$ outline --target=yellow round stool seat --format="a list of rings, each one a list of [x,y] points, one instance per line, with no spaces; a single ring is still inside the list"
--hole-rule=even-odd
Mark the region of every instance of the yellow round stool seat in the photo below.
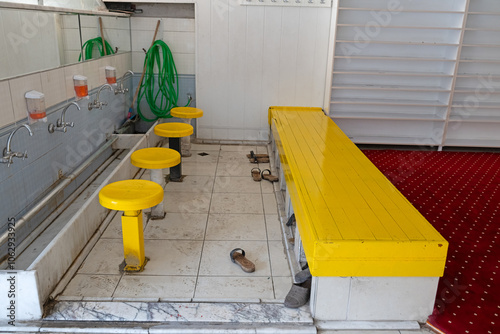
[[[171,109],[171,115],[175,117],[182,118],[199,118],[203,116],[203,112],[201,109],[192,107],[178,107]]]
[[[189,124],[183,123],[163,123],[155,126],[154,131],[155,134],[162,137],[174,138],[178,138],[188,136],[193,134],[193,126]]]
[[[153,147],[154,148],[147,148],[138,150],[134,152],[131,156],[131,163],[135,166],[140,168],[149,169],[162,169],[172,167],[178,165],[181,161],[181,156],[178,152],[174,150],[169,148]]]
[[[125,180],[112,183],[103,187],[99,193],[99,201],[101,205],[109,209],[120,211],[137,211],[152,207],[163,201],[164,192],[162,187],[156,183],[148,180],[135,180]]]

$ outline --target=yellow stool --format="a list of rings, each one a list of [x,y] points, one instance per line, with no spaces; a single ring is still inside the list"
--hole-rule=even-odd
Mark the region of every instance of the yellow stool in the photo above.
[[[155,126],[154,131],[156,135],[169,138],[169,147],[175,150],[181,154],[180,142],[180,138],[193,134],[193,129],[192,125],[183,123],[163,123]],[[170,170],[170,180],[174,182],[182,182],[182,170],[181,163],[169,169]]]
[[[192,125],[192,119],[199,118],[203,116],[203,110],[198,108],[190,107],[178,107],[171,109],[171,115],[178,118],[181,118],[183,122]],[[183,157],[187,157],[191,156],[191,151],[190,153],[191,145],[191,137],[185,137],[181,139],[181,153]]]
[[[145,180],[125,180],[109,184],[102,188],[99,194],[99,201],[101,205],[111,210],[124,211],[122,218],[122,229],[124,252],[124,266],[123,270],[129,272],[139,272],[143,270],[147,260],[145,256],[144,247],[143,227],[142,210],[156,205],[163,201],[163,188],[159,185],[151,181]]]
[[[151,173],[150,180],[158,184],[163,187],[164,181],[162,169],[177,166],[181,161],[181,157],[179,153],[173,149],[157,147],[147,148],[135,151],[131,156],[131,163],[138,168],[150,169]],[[158,205],[154,206],[151,210],[151,219],[161,219],[165,217],[165,212],[163,202],[162,200]]]

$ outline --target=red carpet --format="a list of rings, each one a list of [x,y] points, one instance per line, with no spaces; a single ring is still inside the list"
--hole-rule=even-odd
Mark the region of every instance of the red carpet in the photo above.
[[[434,152],[379,150],[364,150],[366,155],[450,243],[447,262],[444,275],[440,280],[434,312],[428,321],[431,325],[447,334],[486,334],[500,333],[500,287],[499,274],[500,256],[499,237],[500,215],[500,154],[492,153]]]

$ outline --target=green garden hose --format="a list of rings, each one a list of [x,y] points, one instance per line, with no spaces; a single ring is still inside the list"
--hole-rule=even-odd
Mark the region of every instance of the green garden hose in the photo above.
[[[137,112],[141,119],[145,121],[152,122],[160,118],[171,118],[170,111],[172,108],[177,107],[179,86],[178,75],[174,60],[171,52],[166,43],[161,40],[156,40],[146,54],[144,65],[144,78],[141,84],[137,100]],[[149,118],[144,116],[141,111],[140,106],[141,99],[144,97],[144,95],[155,118]],[[158,75],[157,80],[154,73],[155,65],[158,70]]]
[[[94,46],[96,46],[100,55],[100,56],[104,56],[104,51],[103,47],[102,38],[101,37],[97,37],[89,40],[85,42],[82,48],[83,50],[84,55],[84,59],[82,60],[88,60],[93,58],[93,54]],[[112,48],[109,43],[105,40],[106,50],[106,54],[109,55],[114,54],[114,52]],[[79,61],[81,61],[82,55],[80,52]]]

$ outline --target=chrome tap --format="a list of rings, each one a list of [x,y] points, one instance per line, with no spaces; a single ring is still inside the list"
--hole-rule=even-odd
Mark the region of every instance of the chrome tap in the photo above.
[[[130,70],[128,70],[122,77],[120,81],[120,83],[119,88],[115,89],[115,95],[120,93],[123,94],[124,94],[130,90],[127,88],[124,89],[123,87],[123,83],[124,79],[127,75],[127,74],[134,75],[134,72]]]
[[[71,105],[75,105],[78,110],[81,110],[80,106],[75,102],[72,102],[66,106],[63,110],[61,115],[61,119],[58,119],[55,127],[53,123],[49,124],[48,129],[49,133],[53,133],[55,131],[66,132],[68,126],[70,127],[74,127],[74,122],[65,122],[65,114],[67,110]]]
[[[104,88],[108,88],[109,90],[113,91],[113,90],[112,86],[108,84],[103,84],[105,85],[101,86],[97,92],[97,94],[96,98],[93,102],[89,102],[88,107],[89,110],[91,110],[94,108],[102,110],[102,106],[107,106],[107,102],[100,102],[99,99],[100,93]]]
[[[12,139],[15,133],[20,129],[24,127],[29,131],[29,135],[32,137],[33,133],[31,129],[28,124],[23,124],[14,130],[9,136],[7,140],[7,144],[5,149],[3,151],[3,156],[1,160],[2,163],[7,163],[9,168],[12,163],[13,163],[13,157],[25,159],[28,157],[26,150],[24,153],[18,152],[12,152],[11,147],[11,145]]]

